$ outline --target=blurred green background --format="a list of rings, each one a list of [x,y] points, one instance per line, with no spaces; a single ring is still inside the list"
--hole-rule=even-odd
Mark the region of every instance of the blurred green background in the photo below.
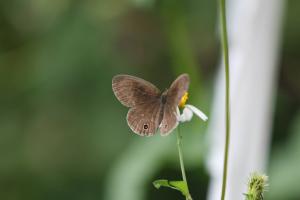
[[[157,135],[151,138],[142,138],[130,132],[125,119],[127,111],[115,98],[111,89],[111,78],[116,74],[123,73],[135,75],[150,81],[162,89],[166,88],[179,73],[188,72],[192,79],[190,103],[198,106],[209,115],[214,80],[217,69],[220,48],[216,30],[218,17],[216,1],[130,0],[90,0],[86,1],[72,0],[13,0],[0,2],[0,191],[0,199],[10,200],[29,199],[33,200],[42,199],[83,199],[87,200],[102,199],[106,200],[179,199],[183,197],[178,193],[167,189],[157,190],[150,183],[157,178],[181,179],[177,154],[175,134],[165,138]],[[299,110],[300,92],[300,33],[299,18],[300,2],[296,0],[288,0],[287,4],[280,58],[279,86],[277,90],[272,145],[269,169],[270,183],[269,199],[300,200],[300,114]],[[207,125],[197,123],[183,124],[184,136],[183,144],[188,177],[191,187],[191,193],[201,199],[205,198],[209,177],[203,165],[203,160],[207,148],[205,132]]]

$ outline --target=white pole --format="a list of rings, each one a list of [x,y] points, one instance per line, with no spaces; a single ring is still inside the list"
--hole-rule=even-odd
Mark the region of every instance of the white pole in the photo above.
[[[283,1],[279,0],[229,0],[227,5],[228,13],[229,50],[230,54],[231,108],[231,138],[229,150],[229,158],[226,200],[240,200],[244,199],[243,193],[245,193],[247,180],[251,172],[258,171],[265,172],[268,156],[271,127],[273,118],[274,90],[276,89],[278,52],[281,26],[281,22],[283,14]],[[216,87],[212,111],[212,116],[208,131],[210,137],[210,152],[207,156],[207,164],[211,177],[211,181],[209,187],[208,200],[216,200],[220,199],[221,193],[222,173],[225,135],[225,92],[224,67],[222,66],[217,78]]]

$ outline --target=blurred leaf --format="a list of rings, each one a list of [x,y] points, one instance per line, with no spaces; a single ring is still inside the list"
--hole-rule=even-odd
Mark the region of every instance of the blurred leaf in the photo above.
[[[137,7],[144,8],[152,8],[156,2],[155,0],[131,0],[132,4]]]
[[[120,159],[115,163],[112,169],[108,174],[108,178],[107,183],[105,190],[104,199],[108,200],[123,199],[138,200],[145,199],[146,193],[145,185],[151,182],[148,180],[159,170],[166,160],[166,158],[173,159],[171,146],[175,145],[174,137],[166,137],[162,139],[160,135],[156,135],[148,140],[144,138],[140,137],[136,137],[134,142],[130,144],[130,148],[129,148],[120,155]],[[124,184],[124,180],[126,180],[126,184]]]
[[[102,198],[108,200],[123,199],[138,200],[145,199],[146,195],[154,176],[158,173],[160,169],[167,164],[177,167],[174,168],[179,169],[178,162],[178,157],[176,147],[176,134],[171,134],[167,137],[162,137],[158,134],[150,138],[134,137],[134,142],[130,143],[129,148],[120,153],[119,159],[114,164],[111,170],[108,172],[104,197]],[[206,146],[203,144],[206,142],[205,135],[198,132],[203,133],[204,125],[199,126],[199,123],[190,123],[182,126],[184,151],[187,170],[192,167],[197,168],[202,164]],[[124,184],[124,180],[126,180],[126,184]]]
[[[184,181],[170,181],[162,179],[161,180],[157,180],[153,182],[154,188],[155,186],[158,190],[161,187],[168,187],[179,191],[185,196],[189,195],[188,194],[188,192],[187,183]]]
[[[270,174],[270,192],[266,194],[268,198],[273,200],[290,199],[299,199],[300,195],[299,185],[300,175],[299,171],[300,167],[300,161],[299,157],[300,151],[300,111],[294,121],[291,131],[292,131],[291,136],[285,145],[281,146],[277,149],[275,151],[271,159],[269,174]]]

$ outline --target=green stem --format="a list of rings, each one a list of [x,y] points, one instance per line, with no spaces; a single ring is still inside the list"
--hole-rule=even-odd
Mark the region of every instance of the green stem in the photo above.
[[[224,159],[223,174],[222,189],[221,200],[225,199],[226,186],[227,178],[227,171],[229,151],[230,133],[230,111],[229,98],[230,92],[229,71],[229,62],[228,41],[227,31],[226,16],[226,0],[220,0],[220,13],[221,21],[222,39],[222,43],[225,66],[226,92],[226,100],[225,104],[226,110],[226,135],[225,144]]]
[[[179,156],[180,161],[180,165],[182,174],[183,181],[185,181],[187,185],[187,189],[188,195],[186,196],[186,200],[192,200],[192,198],[189,191],[187,179],[186,177],[184,164],[182,151],[182,147],[181,140],[182,136],[180,134],[180,129],[178,124],[177,133],[177,144]]]

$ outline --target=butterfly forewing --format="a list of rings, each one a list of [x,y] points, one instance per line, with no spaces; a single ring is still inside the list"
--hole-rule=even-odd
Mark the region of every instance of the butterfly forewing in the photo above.
[[[146,103],[150,101],[152,101],[159,98],[160,96],[160,91],[152,84],[140,78],[128,75],[117,75],[113,77],[112,82],[112,88],[115,95],[120,102],[124,105],[128,107],[133,107],[137,105]]]
[[[167,103],[173,105],[178,106],[181,99],[184,94],[188,91],[189,85],[190,80],[188,74],[182,74],[174,81],[173,82],[170,87],[167,93]]]
[[[184,94],[188,91],[189,83],[189,76],[186,74],[182,74],[172,83],[170,88],[168,90],[166,96],[166,104],[165,104],[163,113],[164,113],[162,121],[160,125],[160,129],[161,135],[168,135],[178,124],[178,118],[176,110],[181,99]]]

